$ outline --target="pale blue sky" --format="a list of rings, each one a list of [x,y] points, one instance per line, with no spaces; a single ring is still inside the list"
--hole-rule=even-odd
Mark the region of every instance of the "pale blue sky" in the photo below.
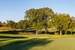
[[[53,9],[54,11],[60,13],[58,12],[65,13],[69,13],[71,15],[75,16],[75,0],[0,0],[0,21],[4,21],[11,20],[20,21],[18,20],[24,19],[24,11],[31,8],[35,8],[48,7]]]

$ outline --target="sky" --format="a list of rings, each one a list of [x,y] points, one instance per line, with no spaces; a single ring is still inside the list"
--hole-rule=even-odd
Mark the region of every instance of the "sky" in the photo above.
[[[16,21],[23,20],[24,19],[25,13],[24,12],[29,9],[34,8],[40,8],[47,7],[52,8],[54,12],[61,13],[66,13],[72,15],[70,16],[75,16],[75,0],[0,0],[0,21],[5,22],[8,20],[12,20],[18,22]]]

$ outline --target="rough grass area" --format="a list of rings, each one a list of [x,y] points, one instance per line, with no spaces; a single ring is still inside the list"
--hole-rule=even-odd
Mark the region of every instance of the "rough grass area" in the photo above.
[[[14,34],[0,34],[0,37],[4,37],[4,38],[0,38],[0,50],[41,50],[42,49],[42,50],[75,50],[75,35],[62,35],[60,36],[60,35],[48,35],[48,34],[39,34],[39,35],[18,35],[18,34],[15,35]],[[20,38],[20,37],[23,37],[23,38]],[[12,37],[15,37],[15,38]],[[5,36],[5,37],[4,37]],[[7,38],[6,37],[7,37]],[[19,37],[19,38],[18,37]],[[16,38],[16,39],[15,39]]]

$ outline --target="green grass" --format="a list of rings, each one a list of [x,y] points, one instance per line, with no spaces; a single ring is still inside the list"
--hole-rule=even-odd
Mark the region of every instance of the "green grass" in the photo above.
[[[0,36],[9,36],[9,38],[0,38],[0,50],[41,50],[42,49],[42,50],[75,50],[75,35],[61,35],[61,36],[60,35],[48,35],[48,34],[39,34],[39,35],[18,35],[18,34],[0,34]],[[12,38],[12,37],[25,37],[25,38]],[[27,38],[26,38],[27,37]]]

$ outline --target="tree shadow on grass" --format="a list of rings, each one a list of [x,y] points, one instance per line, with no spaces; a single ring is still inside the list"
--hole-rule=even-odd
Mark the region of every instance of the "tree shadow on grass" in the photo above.
[[[0,34],[18,34],[20,32],[14,31],[0,31]]]
[[[28,37],[16,36],[0,36],[0,38],[16,38],[17,39],[22,38],[26,38]]]
[[[40,46],[42,46],[52,42],[53,40],[42,39],[38,39],[34,38],[35,39],[26,40],[18,41],[8,44],[4,46],[2,46],[1,45],[0,50],[27,50],[32,49],[30,48],[37,46],[35,47]]]

